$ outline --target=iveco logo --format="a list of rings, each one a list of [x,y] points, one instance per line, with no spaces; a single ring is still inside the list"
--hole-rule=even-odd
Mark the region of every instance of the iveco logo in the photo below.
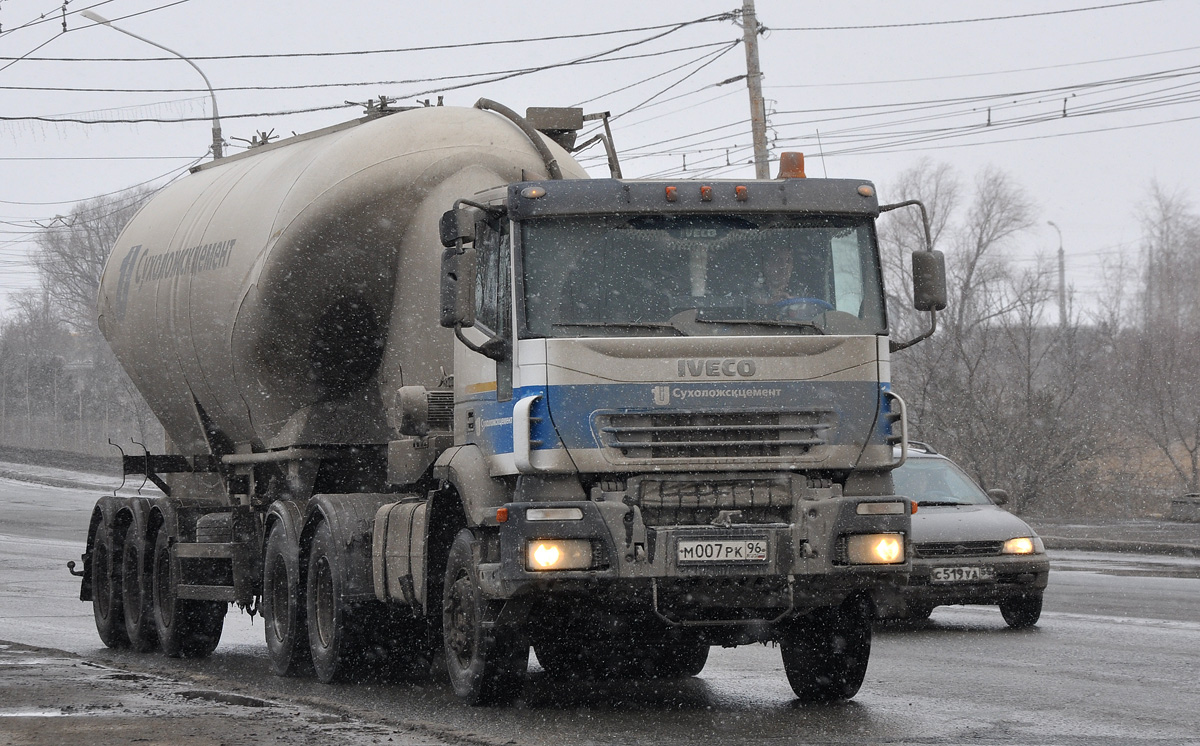
[[[716,228],[685,228],[681,231],[684,238],[715,238],[718,234]]]
[[[678,377],[753,377],[756,372],[756,365],[754,360],[748,359],[681,359],[677,361],[678,365]]]

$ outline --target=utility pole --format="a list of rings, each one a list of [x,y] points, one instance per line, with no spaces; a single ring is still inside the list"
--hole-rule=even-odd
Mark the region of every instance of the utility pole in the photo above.
[[[1054,228],[1058,234],[1059,240],[1059,246],[1057,254],[1058,266],[1058,302],[1060,318],[1060,325],[1066,326],[1067,320],[1066,297],[1065,282],[1065,256],[1063,247],[1061,230],[1057,224],[1052,221],[1047,221],[1048,225]]]
[[[758,43],[759,25],[756,18],[754,0],[743,0],[742,19],[747,68],[747,83],[749,92],[750,108],[756,179],[770,179],[769,155],[767,148],[765,106],[763,98],[761,81],[762,75],[759,62]]]

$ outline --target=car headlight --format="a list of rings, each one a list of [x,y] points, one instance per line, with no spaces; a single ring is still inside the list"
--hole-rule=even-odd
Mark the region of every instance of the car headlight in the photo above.
[[[1019,537],[1010,539],[1005,542],[1001,551],[1002,554],[1015,554],[1019,555],[1036,554],[1041,554],[1045,552],[1044,544],[1040,537],[1033,536],[1031,537]]]
[[[904,535],[899,533],[881,533],[873,534],[852,535],[846,538],[846,557],[850,564],[899,564],[905,562]]]
[[[589,569],[592,565],[592,542],[588,539],[538,539],[529,541],[527,545],[527,568],[532,571],[567,570]]]

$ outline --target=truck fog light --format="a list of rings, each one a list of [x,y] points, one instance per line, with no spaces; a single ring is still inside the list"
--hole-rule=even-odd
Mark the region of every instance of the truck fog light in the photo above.
[[[854,535],[847,537],[847,559],[852,564],[896,564],[905,562],[904,539],[903,534],[895,533]]]
[[[589,569],[592,563],[592,550],[591,541],[587,539],[539,539],[529,541],[527,548],[527,568],[532,571]]]

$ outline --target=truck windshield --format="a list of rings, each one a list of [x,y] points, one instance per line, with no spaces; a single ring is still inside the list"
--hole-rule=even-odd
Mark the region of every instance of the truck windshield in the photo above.
[[[703,215],[544,218],[523,222],[520,232],[525,337],[835,334],[881,334],[886,332],[880,276],[873,224],[869,218],[774,216],[737,217]]]

